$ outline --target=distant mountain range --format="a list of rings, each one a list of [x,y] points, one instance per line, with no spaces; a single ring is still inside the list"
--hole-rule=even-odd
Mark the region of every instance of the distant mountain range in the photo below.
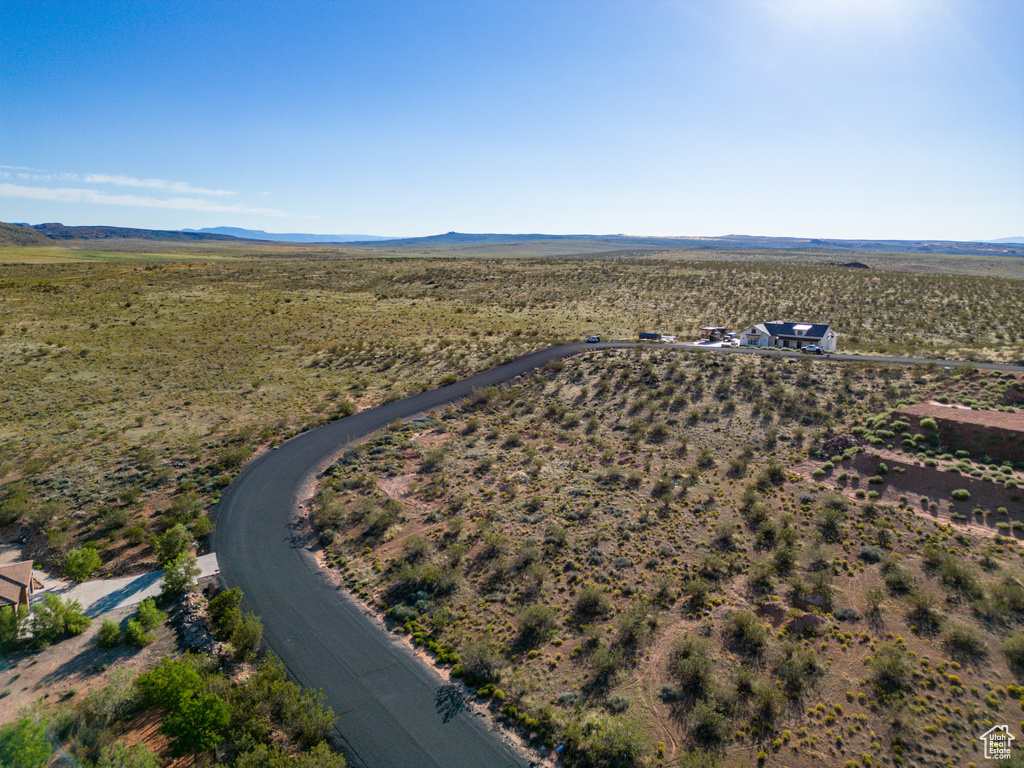
[[[732,234],[723,236],[697,237],[654,237],[614,235],[480,234],[452,232],[439,235],[402,239],[376,241],[358,245],[364,248],[389,248],[486,244],[492,245],[501,244],[557,242],[571,241],[582,246],[592,244],[594,251],[639,248],[655,249],[718,250],[726,249],[745,251],[770,249],[879,252],[936,254],[998,255],[1024,257],[1024,247],[1015,243],[943,241],[934,240],[856,240],[753,236]]]
[[[454,232],[424,237],[396,239],[367,235],[276,234],[230,227],[219,227],[196,230],[165,231],[103,226],[67,226],[57,223],[33,225],[0,223],[0,245],[51,245],[55,242],[130,239],[176,243],[220,241],[224,242],[257,241],[301,244],[344,245],[350,248],[368,249],[439,248],[467,246],[514,246],[528,244],[531,251],[542,254],[545,242],[551,245],[550,255],[586,254],[622,250],[718,250],[751,251],[775,249],[825,251],[957,254],[1024,257],[1024,238],[1018,237],[986,242],[971,242],[927,240],[854,240],[730,235],[710,237],[650,237],[621,235],[575,235],[464,233]]]
[[[244,239],[278,242],[309,243],[340,243],[388,240],[386,237],[369,235],[327,235],[300,233],[270,233],[260,230],[251,230],[232,227],[215,227],[199,229],[186,229],[182,232],[223,235]]]
[[[58,223],[46,223],[37,225],[7,225],[18,229],[32,231],[50,241],[130,239],[135,239],[170,242],[223,241],[236,240],[236,238],[220,235],[191,232],[151,230],[106,226],[77,226],[71,227]]]

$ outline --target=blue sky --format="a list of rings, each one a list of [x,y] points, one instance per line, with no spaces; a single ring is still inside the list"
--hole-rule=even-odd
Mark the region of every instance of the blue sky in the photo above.
[[[0,15],[0,221],[96,224],[171,229],[226,225],[274,231],[419,236],[449,231],[709,235],[734,233],[783,236],[981,240],[1024,235],[1024,3],[1019,0],[514,0],[365,0],[158,0],[2,1]]]

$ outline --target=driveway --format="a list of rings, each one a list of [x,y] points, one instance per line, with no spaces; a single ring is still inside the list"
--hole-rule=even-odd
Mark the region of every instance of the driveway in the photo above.
[[[87,616],[95,618],[113,610],[136,605],[149,597],[157,597],[160,593],[163,570],[157,570],[145,574],[112,579],[91,580],[80,583],[66,581],[40,571],[33,571],[34,578],[43,585],[32,597],[33,604],[41,601],[46,593],[53,593],[64,599],[78,600]],[[218,559],[215,552],[197,558],[201,578],[219,573]]]

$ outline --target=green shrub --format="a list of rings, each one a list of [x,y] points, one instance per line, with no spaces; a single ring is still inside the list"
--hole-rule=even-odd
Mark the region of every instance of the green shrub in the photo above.
[[[956,625],[949,628],[945,634],[945,643],[952,656],[959,658],[974,660],[982,658],[987,655],[988,649],[981,637],[973,628],[962,625]]]
[[[956,489],[951,492],[951,496],[954,500],[961,501],[965,501],[970,499],[970,494],[968,490],[964,489]]]
[[[557,612],[553,607],[536,604],[528,607],[521,612],[518,618],[518,642],[525,646],[535,646],[552,636],[557,629]]]
[[[204,685],[203,677],[200,672],[199,659],[191,656],[177,658],[165,657],[156,666],[136,677],[135,685],[147,705],[171,708],[179,701],[202,689]]]
[[[728,739],[730,728],[730,720],[709,703],[701,700],[693,709],[690,714],[690,733],[693,740],[703,747],[717,747],[723,744]]]
[[[243,595],[240,589],[234,588],[220,593],[210,600],[207,607],[207,611],[216,637],[221,640],[228,640],[242,621],[242,614],[239,606]]]
[[[1002,650],[1009,663],[1020,670],[1024,668],[1024,635],[1017,634],[1009,638],[1003,643]]]
[[[201,571],[197,565],[195,556],[187,551],[183,551],[165,566],[161,594],[163,598],[172,598],[196,588],[196,578]]]
[[[860,557],[867,562],[875,563],[881,561],[885,554],[884,550],[874,545],[863,545],[860,550]]]
[[[44,768],[49,762],[53,750],[47,737],[46,722],[25,716],[12,723],[0,727],[0,765],[22,768]]]
[[[0,607],[0,653],[7,653],[12,651],[19,645],[20,628],[21,622],[30,614],[27,606],[21,605],[16,608],[12,606],[6,606]]]
[[[192,543],[192,535],[184,524],[178,523],[164,533],[153,537],[151,542],[157,561],[162,568],[166,568],[171,563],[188,550]]]
[[[100,646],[105,647],[113,647],[118,645],[121,640],[121,631],[118,623],[110,619],[104,619],[98,632],[97,640]]]
[[[934,418],[927,417],[920,420],[920,428],[928,430],[933,431],[937,429],[937,423]]]
[[[500,679],[502,662],[500,653],[496,645],[487,639],[473,638],[466,642],[462,647],[459,654],[462,676],[468,685],[472,687],[490,683],[497,683]]]
[[[912,678],[912,671],[906,659],[906,651],[901,647],[893,643],[885,643],[879,646],[869,663],[871,674],[871,679],[877,691],[882,695],[909,689]]]
[[[712,659],[710,647],[706,641],[693,637],[680,637],[675,640],[669,659],[669,672],[679,683],[685,693],[696,698],[702,698],[710,692],[716,672]]]
[[[136,618],[141,626],[148,631],[154,630],[158,626],[166,619],[167,614],[157,609],[153,598],[146,598],[139,605]]]
[[[64,565],[64,572],[73,580],[77,582],[85,581],[102,566],[101,559],[97,551],[91,547],[72,550],[65,556]]]
[[[573,612],[577,619],[588,620],[605,615],[611,612],[612,606],[610,599],[606,593],[597,586],[590,584],[584,584],[578,591],[573,604]]]
[[[148,632],[141,622],[134,618],[126,621],[124,632],[125,642],[129,645],[136,648],[141,648],[153,642],[155,636],[152,632]]]
[[[915,591],[906,598],[909,606],[908,618],[919,627],[931,631],[935,631],[941,626],[943,618],[938,608],[939,602],[937,598],[929,592]]]
[[[780,692],[773,684],[761,683],[754,688],[752,709],[754,718],[761,728],[770,729],[774,727],[775,723],[783,713],[784,703]]]
[[[33,642],[37,648],[44,648],[65,637],[81,634],[91,623],[90,619],[83,614],[80,602],[70,599],[63,601],[51,592],[44,596],[42,602],[35,605],[32,615],[32,624]]]
[[[804,689],[812,685],[822,670],[819,660],[813,651],[794,641],[790,640],[782,644],[774,668],[782,683],[783,690],[792,698],[798,698]]]
[[[761,620],[754,614],[748,611],[733,611],[725,618],[725,633],[737,649],[744,653],[752,655],[760,654],[764,649],[767,640],[768,632]]]
[[[254,655],[262,640],[262,621],[255,613],[247,612],[234,629],[230,637],[231,642],[235,649],[235,658],[242,660],[250,658]]]
[[[621,645],[627,647],[643,645],[648,639],[656,621],[652,615],[650,602],[645,598],[634,598],[618,618],[618,640]]]
[[[96,768],[160,768],[160,759],[145,743],[138,743],[130,747],[121,742],[110,745],[106,746],[101,749],[99,758],[96,764]]]

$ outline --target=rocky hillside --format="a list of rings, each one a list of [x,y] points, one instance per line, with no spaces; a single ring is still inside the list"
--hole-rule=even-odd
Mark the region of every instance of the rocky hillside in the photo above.
[[[20,246],[53,245],[52,241],[43,234],[28,226],[17,224],[9,224],[0,222],[0,246]]]

